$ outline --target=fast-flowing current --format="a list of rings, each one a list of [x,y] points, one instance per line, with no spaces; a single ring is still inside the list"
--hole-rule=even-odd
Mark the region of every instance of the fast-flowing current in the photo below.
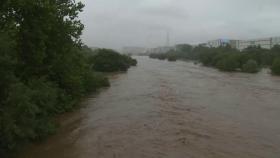
[[[234,73],[226,73],[210,68],[183,61],[171,62],[155,60],[147,57],[135,57],[138,61],[138,66],[130,69],[127,73],[110,75],[111,87],[102,90],[98,93],[90,96],[84,100],[79,110],[65,115],[59,119],[61,126],[57,133],[45,141],[28,147],[24,152],[20,154],[19,158],[280,158],[280,77],[275,77],[269,74],[268,69],[256,74]]]

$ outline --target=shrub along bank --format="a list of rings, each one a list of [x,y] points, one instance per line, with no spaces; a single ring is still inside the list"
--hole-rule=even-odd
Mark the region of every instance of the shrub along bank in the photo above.
[[[231,72],[236,71],[240,71],[248,73],[255,73],[259,71],[263,67],[270,67],[273,75],[280,75],[280,46],[276,45],[271,50],[263,49],[259,47],[251,47],[244,49],[246,50],[241,51],[234,49],[229,46],[222,47],[216,48],[211,48],[200,46],[193,47],[187,44],[183,44],[181,45],[177,45],[175,49],[168,52],[159,54],[160,53],[151,54],[149,58],[156,58],[162,60],[168,59],[169,61],[173,61],[178,59],[187,60],[193,60],[197,61],[201,63],[205,66],[215,67],[222,71],[229,71]]]
[[[125,55],[123,55],[113,50],[109,49],[99,49],[95,51],[94,51],[96,55],[93,55],[90,60],[93,70],[97,71],[106,72],[125,71],[127,71],[130,66],[135,66],[137,65],[137,61],[129,56]]]

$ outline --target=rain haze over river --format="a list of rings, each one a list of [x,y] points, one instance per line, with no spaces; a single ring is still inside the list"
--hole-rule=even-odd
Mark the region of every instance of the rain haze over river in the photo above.
[[[224,73],[211,68],[202,67],[186,61],[170,62],[151,59],[147,57],[136,57],[138,61],[138,66],[131,69],[126,73],[116,74],[110,77],[112,87],[101,90],[98,94],[94,94],[84,101],[80,110],[66,115],[61,118],[61,128],[58,133],[42,143],[29,147],[26,152],[21,154],[20,158],[207,158],[275,158],[280,157],[280,78],[272,76],[265,70],[258,74]]]

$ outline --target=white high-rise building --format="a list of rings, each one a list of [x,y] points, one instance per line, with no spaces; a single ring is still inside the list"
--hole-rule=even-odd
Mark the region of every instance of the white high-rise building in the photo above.
[[[262,48],[266,49],[270,49],[276,45],[280,44],[280,37],[274,37],[272,38],[262,38],[258,39],[244,40],[239,40],[238,43],[238,49],[240,50],[244,50],[244,49],[249,47],[252,46],[260,46]]]
[[[259,46],[262,48],[266,49],[270,49],[276,45],[280,45],[280,37],[273,37],[269,38],[262,38],[258,39],[242,40],[236,40],[220,39],[216,40],[208,41],[207,46],[209,47],[213,47],[217,48],[217,47],[229,45],[233,48],[235,48],[242,51],[243,50],[251,46]]]
[[[213,47],[215,48],[223,46],[229,45],[233,48],[237,48],[238,42],[238,40],[221,39],[218,39],[216,40],[208,41],[207,46],[209,47]]]

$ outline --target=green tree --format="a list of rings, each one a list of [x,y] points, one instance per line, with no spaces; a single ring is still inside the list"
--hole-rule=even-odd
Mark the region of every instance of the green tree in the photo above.
[[[177,57],[173,55],[169,55],[168,57],[168,61],[171,61],[172,62],[177,60]]]
[[[224,71],[237,71],[235,70],[240,67],[239,66],[238,60],[235,60],[237,59],[233,56],[229,56],[221,60],[217,63],[217,67],[221,70]]]
[[[193,47],[191,45],[187,44],[179,44],[174,47],[176,47],[176,51],[183,52],[187,52],[188,53],[192,51]]]
[[[256,61],[251,59],[252,60],[248,60],[242,67],[242,71],[245,72],[251,73],[255,73],[259,71],[258,65]]]
[[[137,64],[137,61],[126,55],[122,55],[115,51],[110,49],[100,49],[98,50],[97,51],[97,55],[93,56],[92,61],[92,66],[95,71],[104,72],[125,71],[129,68],[129,67]]]
[[[0,99],[0,157],[5,157],[4,153],[14,149],[26,142],[43,138],[55,131],[55,125],[52,119],[56,114],[71,110],[80,99],[84,95],[102,86],[108,86],[109,82],[104,76],[93,72],[88,61],[88,49],[83,48],[80,37],[83,25],[78,18],[79,11],[80,13],[84,5],[73,0],[2,0],[0,4]]]
[[[276,60],[275,58],[271,67],[271,69],[272,73],[276,75],[280,75],[280,58],[276,58]]]

